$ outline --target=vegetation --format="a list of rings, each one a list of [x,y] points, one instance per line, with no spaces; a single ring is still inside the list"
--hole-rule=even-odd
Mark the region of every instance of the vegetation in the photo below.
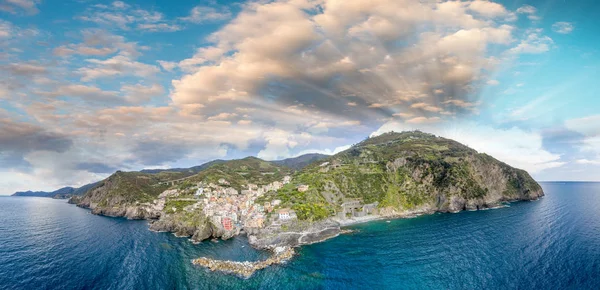
[[[253,157],[248,157],[243,159],[233,160],[215,164],[211,166],[189,179],[189,183],[194,183],[201,182],[218,184],[218,180],[222,178],[228,181],[232,187],[238,190],[242,190],[242,186],[251,183],[259,185],[265,185],[275,181],[281,181],[284,176],[292,174],[292,169]]]
[[[240,191],[249,183],[263,185],[282,180],[285,175],[292,175],[292,182],[276,192],[267,193],[255,202],[262,204],[267,201],[281,200],[281,207],[288,207],[295,210],[300,220],[313,221],[325,218],[339,211],[343,202],[349,199],[359,199],[365,204],[377,202],[380,207],[389,207],[400,210],[412,210],[426,205],[442,209],[448,207],[450,197],[480,202],[492,192],[507,199],[515,199],[527,196],[529,192],[537,192],[542,189],[525,171],[513,168],[486,154],[482,154],[455,141],[416,131],[414,132],[388,133],[366,139],[348,149],[333,156],[315,156],[288,161],[289,164],[299,164],[312,159],[311,164],[296,172],[286,166],[253,157],[236,160],[212,162],[202,166],[200,170],[177,170],[154,172],[118,172],[94,187],[109,189],[100,205],[105,206],[120,203],[149,202],[166,189],[177,188],[184,197],[192,197],[195,192],[195,185],[199,182],[218,184],[220,179],[226,179],[232,187]],[[166,209],[174,208],[178,211],[191,203],[181,200],[169,200]],[[298,185],[309,185],[308,190],[302,193],[297,190]],[[182,180],[171,187],[164,181]]]
[[[190,200],[168,199],[165,204],[165,209],[168,214],[176,212],[182,212],[185,207],[193,204],[197,202],[196,201]]]
[[[292,205],[292,209],[296,212],[298,219],[303,220],[307,220],[312,221],[321,220],[326,218],[333,214],[329,206],[325,204],[307,203],[300,203],[293,206]]]
[[[539,185],[524,171],[513,168],[485,154],[481,154],[455,141],[416,131],[414,132],[388,133],[372,138],[368,138],[345,151],[310,165],[293,177],[301,182],[308,185],[317,192],[327,195],[340,196],[344,199],[357,198],[366,203],[379,202],[379,207],[392,207],[398,209],[412,209],[427,204],[436,204],[452,195],[457,195],[466,200],[482,199],[490,192],[490,186],[502,186],[483,181],[483,175],[490,175],[485,169],[498,168],[503,172],[499,179],[508,178],[509,182],[505,194],[509,198],[515,198],[531,190],[540,190]],[[296,199],[294,204],[302,204],[301,200]],[[340,204],[339,198],[335,203]],[[306,199],[305,204],[311,203]]]
[[[184,173],[170,172],[161,172],[156,174],[152,174],[137,172],[127,172],[117,171],[117,172],[101,182],[91,189],[88,193],[95,190],[99,190],[104,193],[99,202],[99,206],[113,206],[119,204],[132,204],[138,202],[149,202],[156,198],[161,193],[169,187],[161,182],[184,177]]]

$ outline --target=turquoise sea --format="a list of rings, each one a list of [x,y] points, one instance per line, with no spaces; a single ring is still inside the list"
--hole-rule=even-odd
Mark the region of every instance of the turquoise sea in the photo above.
[[[600,289],[600,183],[542,183],[546,196],[538,201],[513,203],[509,207],[493,210],[430,215],[409,219],[374,222],[353,226],[358,231],[321,243],[303,247],[296,258],[286,264],[266,269],[245,280],[232,276],[209,272],[191,265],[190,259],[201,256],[239,260],[254,260],[266,257],[266,253],[256,251],[248,246],[244,237],[217,243],[209,241],[196,245],[167,233],[148,232],[146,222],[90,215],[89,211],[68,204],[64,201],[41,198],[0,197],[0,289],[484,289]]]

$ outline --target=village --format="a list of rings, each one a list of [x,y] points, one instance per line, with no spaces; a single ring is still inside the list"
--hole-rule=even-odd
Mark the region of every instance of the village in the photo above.
[[[201,209],[204,215],[221,224],[225,230],[229,231],[237,229],[243,229],[247,232],[252,232],[270,225],[278,227],[284,224],[292,222],[297,219],[296,213],[292,210],[288,208],[281,208],[281,200],[275,200],[269,201],[259,204],[254,201],[269,192],[280,190],[285,185],[291,182],[291,176],[286,176],[280,181],[275,181],[266,185],[247,184],[243,186],[241,192],[230,186],[230,182],[221,177],[216,183],[209,183],[201,182],[190,188],[195,191],[193,199],[186,199],[178,198],[179,194],[177,189],[167,190],[154,202],[164,206],[167,197],[177,200],[196,201],[195,203],[182,209],[184,210],[192,210]],[[299,185],[296,189],[301,192],[308,190],[308,185]],[[164,210],[177,210],[168,208]]]

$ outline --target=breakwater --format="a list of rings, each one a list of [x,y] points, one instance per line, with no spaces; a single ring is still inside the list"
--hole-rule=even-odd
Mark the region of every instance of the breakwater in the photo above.
[[[247,279],[257,271],[266,268],[272,265],[281,264],[292,258],[295,253],[294,249],[290,247],[278,247],[273,250],[273,256],[263,261],[252,262],[248,261],[240,262],[236,261],[218,260],[202,257],[194,260],[191,262],[195,265],[204,267],[212,271],[219,271],[225,273],[237,275]]]

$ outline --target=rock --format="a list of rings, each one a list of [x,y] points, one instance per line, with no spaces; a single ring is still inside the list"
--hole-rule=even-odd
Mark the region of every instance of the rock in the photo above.
[[[312,224],[311,224],[300,231],[293,231],[275,230],[263,229],[255,233],[248,235],[248,242],[254,247],[258,249],[267,249],[271,250],[280,247],[296,247],[323,241],[338,236],[341,232],[339,223],[331,220],[327,220]]]
[[[205,267],[212,271],[217,271],[240,276],[244,278],[248,278],[253,275],[257,271],[266,268],[272,265],[281,264],[292,258],[295,253],[292,247],[276,247],[273,251],[273,256],[264,261],[252,262],[247,261],[243,262],[232,261],[216,260],[205,258],[199,258],[192,261],[194,265]]]

